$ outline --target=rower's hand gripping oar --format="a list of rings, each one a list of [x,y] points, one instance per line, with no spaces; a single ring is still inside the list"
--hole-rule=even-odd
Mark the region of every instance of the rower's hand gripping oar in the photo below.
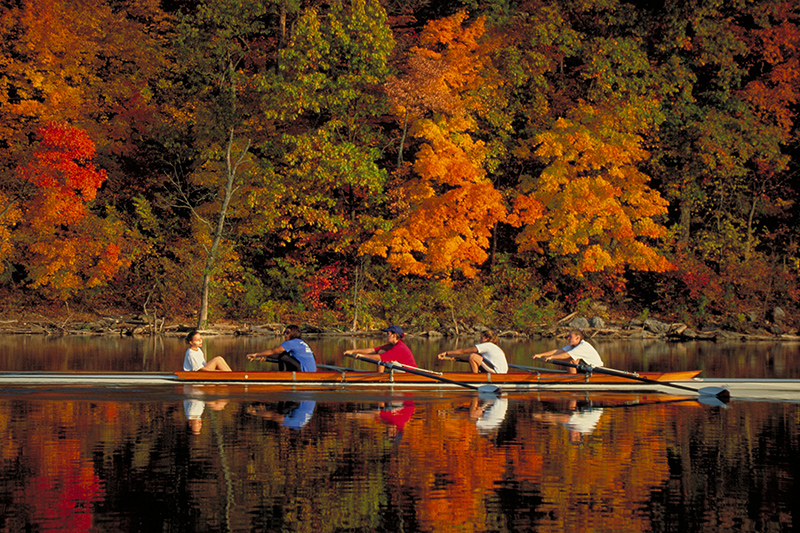
[[[430,373],[415,367],[406,366],[401,363],[393,362],[386,362],[365,357],[362,357],[357,354],[344,354],[358,360],[362,360],[373,363],[391,370],[395,369],[433,379],[441,382],[448,383],[476,390],[480,393],[500,395],[501,390],[498,386],[489,384],[478,386],[471,384],[457,381],[446,378],[435,373]]]
[[[726,389],[718,387],[706,387],[697,389],[666,381],[660,381],[642,377],[635,374],[603,367],[596,367],[586,363],[573,364],[565,361],[555,360],[551,360],[550,363],[576,368],[580,371],[590,374],[595,372],[624,378],[651,384],[665,386],[693,392],[703,396],[711,396],[716,398],[723,402],[729,401],[730,397],[730,392]]]

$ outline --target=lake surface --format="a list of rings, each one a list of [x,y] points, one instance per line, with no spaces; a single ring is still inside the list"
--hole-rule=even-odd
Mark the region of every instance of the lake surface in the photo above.
[[[772,532],[797,530],[800,520],[796,496],[800,474],[800,403],[733,401],[723,406],[711,406],[675,395],[511,393],[485,399],[468,390],[279,392],[263,387],[165,385],[153,387],[0,386],[0,531],[353,531],[542,531]],[[757,377],[798,378],[798,345],[777,343],[673,343],[598,340],[595,344],[609,366],[626,370],[703,369],[703,377]],[[0,370],[89,370],[172,371],[181,365],[185,345],[178,339],[63,338],[0,336]],[[277,345],[277,338],[206,338],[207,356],[224,355],[234,368],[269,368],[244,361],[244,354]],[[340,356],[343,349],[377,344],[379,339],[309,339],[323,363],[354,365]],[[469,341],[409,339],[420,366],[442,369],[457,368],[435,363],[436,352],[468,345]],[[503,342],[511,363],[531,365],[530,354],[560,346],[560,340]]]

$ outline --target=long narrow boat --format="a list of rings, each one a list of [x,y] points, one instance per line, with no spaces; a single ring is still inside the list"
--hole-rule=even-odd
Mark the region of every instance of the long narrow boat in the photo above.
[[[800,400],[800,380],[786,379],[701,379],[698,370],[674,372],[646,372],[625,376],[599,374],[569,374],[561,372],[516,372],[505,374],[479,374],[455,372],[427,376],[396,371],[383,373],[344,369],[311,373],[266,371],[238,372],[177,372],[173,373],[131,372],[0,372],[0,387],[15,385],[108,385],[130,386],[171,384],[176,385],[240,385],[255,389],[311,390],[316,389],[390,389],[394,390],[431,389],[450,389],[468,386],[476,388],[490,384],[505,392],[551,391],[594,392],[654,392],[676,394],[676,384],[689,395],[711,388],[727,390],[732,398]],[[642,382],[636,378],[644,378],[648,382]]]
[[[497,385],[504,390],[534,390],[543,388],[558,389],[563,386],[568,390],[651,390],[651,386],[622,377],[597,374],[569,374],[561,372],[519,372],[504,374],[478,374],[457,372],[431,373],[430,377],[398,371],[381,373],[364,371],[343,370],[339,371],[321,371],[313,373],[269,371],[252,371],[216,372],[198,371],[192,372],[180,371],[173,373],[143,372],[0,372],[0,384],[152,384],[175,383],[210,384],[254,384],[268,386],[322,388],[360,387],[441,388],[452,388],[460,385],[451,383],[443,383],[439,378],[455,382],[479,386],[487,384]],[[634,374],[654,381],[667,382],[686,382],[696,377],[701,371],[684,371],[680,372]]]
[[[562,372],[514,372],[506,374],[474,374],[467,372],[448,372],[427,376],[396,371],[379,373],[348,369],[306,373],[263,371],[241,372],[0,372],[0,387],[22,385],[113,385],[124,386],[155,385],[240,385],[252,389],[312,390],[373,389],[410,390],[415,389],[451,389],[467,386],[481,389],[489,383],[503,392],[567,391],[578,392],[653,392],[677,394],[676,386],[691,396],[695,390],[700,396],[707,389],[726,389],[732,398],[753,399],[777,399],[800,402],[800,379],[701,379],[699,370],[676,372],[643,372],[629,375],[583,374],[569,374]]]

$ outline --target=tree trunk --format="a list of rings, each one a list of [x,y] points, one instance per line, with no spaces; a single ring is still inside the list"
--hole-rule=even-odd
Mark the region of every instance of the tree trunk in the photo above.
[[[680,225],[681,229],[679,241],[683,246],[688,246],[690,240],[691,208],[689,199],[684,194],[680,200]]]
[[[251,143],[250,139],[234,164],[231,159],[234,141],[234,128],[230,128],[226,152],[226,164],[227,176],[222,203],[214,230],[211,248],[207,250],[207,257],[202,280],[200,309],[198,319],[197,328],[202,329],[206,327],[208,319],[208,301],[211,281],[220,243],[222,239],[227,212],[232,198],[236,191],[235,180],[238,167],[242,162],[248,151]]]

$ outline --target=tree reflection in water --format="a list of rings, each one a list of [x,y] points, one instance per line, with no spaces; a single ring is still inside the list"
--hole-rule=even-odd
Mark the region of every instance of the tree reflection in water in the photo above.
[[[800,405],[791,403],[733,402],[725,407],[711,407],[677,396],[542,395],[515,393],[487,400],[465,391],[415,393],[369,392],[282,393],[206,387],[157,393],[111,390],[4,390],[0,405],[2,530],[76,530],[315,531],[640,531],[793,530],[796,523],[794,497],[800,463]]]

